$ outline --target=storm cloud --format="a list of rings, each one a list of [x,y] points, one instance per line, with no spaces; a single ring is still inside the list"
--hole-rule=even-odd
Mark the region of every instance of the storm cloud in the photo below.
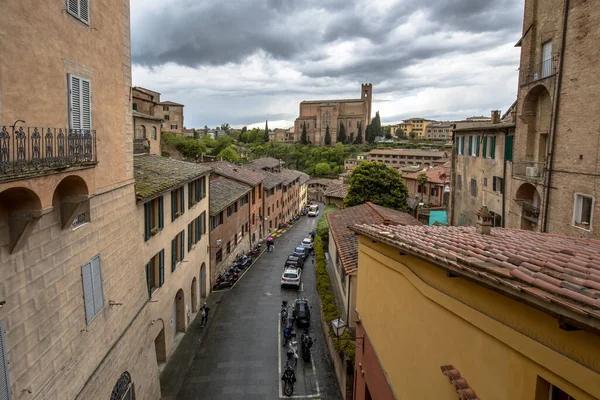
[[[214,126],[226,122],[236,126],[263,122],[270,115],[282,125],[291,125],[297,114],[299,101],[316,98],[359,97],[360,82],[372,82],[374,87],[374,110],[380,109],[384,123],[393,123],[414,115],[440,119],[463,118],[473,114],[488,114],[490,109],[509,107],[516,95],[519,50],[512,47],[522,31],[523,0],[385,0],[378,1],[310,0],[232,0],[228,2],[196,0],[131,0],[132,58],[135,85],[149,87],[162,93],[162,98],[186,104],[186,127]],[[448,96],[453,92],[462,99],[458,102]]]

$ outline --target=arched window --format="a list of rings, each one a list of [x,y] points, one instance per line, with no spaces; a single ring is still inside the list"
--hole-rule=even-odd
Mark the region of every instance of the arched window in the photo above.
[[[331,115],[329,111],[327,111],[323,114],[322,118],[323,122],[323,124],[321,125],[330,126]]]
[[[141,135],[143,139],[146,139],[147,137],[146,131],[146,127],[143,125],[141,125]]]
[[[128,372],[124,372],[120,377],[116,383],[112,391],[111,395],[110,400],[135,400],[133,385],[131,378]]]
[[[152,129],[152,138],[153,140],[157,140],[157,130],[155,126],[153,126]]]

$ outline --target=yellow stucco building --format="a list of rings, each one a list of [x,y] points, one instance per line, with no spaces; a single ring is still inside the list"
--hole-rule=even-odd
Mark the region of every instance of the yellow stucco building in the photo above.
[[[355,225],[352,230],[359,235],[357,313],[355,384],[355,399],[506,399],[600,399],[600,261],[600,244],[596,242],[518,230],[490,228],[487,222],[477,227],[450,227]]]

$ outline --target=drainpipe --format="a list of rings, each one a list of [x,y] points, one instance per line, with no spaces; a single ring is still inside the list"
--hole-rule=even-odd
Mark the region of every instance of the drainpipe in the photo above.
[[[503,174],[502,191],[503,195],[502,204],[502,227],[504,228],[506,227],[505,214],[505,206],[506,198],[505,200],[506,192],[506,173],[507,161],[505,157],[504,156],[503,169]],[[505,140],[505,147],[506,145],[506,138]],[[506,135],[505,138],[507,137]]]
[[[449,196],[450,204],[449,206],[450,210],[450,217],[449,222],[450,220],[449,226],[455,226],[454,216],[455,200],[456,178],[456,172],[457,146],[458,146],[456,133],[453,131],[457,128],[455,123],[453,126],[452,140],[453,142],[452,156],[451,179],[450,185],[451,189],[451,195]]]
[[[551,125],[551,146],[550,161],[547,170],[546,186],[545,191],[546,192],[544,208],[544,218],[542,232],[548,232],[548,218],[547,216],[549,208],[550,189],[552,178],[552,174],[554,155],[556,142],[555,138],[556,134],[556,128],[558,116],[558,109],[560,101],[560,94],[562,81],[563,63],[564,58],[569,6],[570,0],[565,0],[564,7],[564,12],[562,32],[562,39],[559,60],[557,79],[555,90],[555,99],[552,112],[553,113]]]
[[[351,289],[351,276],[352,275],[348,274],[348,286],[347,305],[347,313],[346,317],[347,321],[347,326],[350,327],[350,313],[349,315],[350,309]]]

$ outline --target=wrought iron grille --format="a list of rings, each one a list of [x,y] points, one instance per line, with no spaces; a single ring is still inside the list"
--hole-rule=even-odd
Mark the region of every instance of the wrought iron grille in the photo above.
[[[552,57],[530,67],[521,69],[520,84],[525,85],[536,81],[542,79],[555,75],[557,71],[558,61],[558,56],[552,56]]]
[[[53,128],[0,126],[0,178],[4,176],[37,171],[49,170],[80,165],[92,164],[97,161],[96,144],[96,130]]]

